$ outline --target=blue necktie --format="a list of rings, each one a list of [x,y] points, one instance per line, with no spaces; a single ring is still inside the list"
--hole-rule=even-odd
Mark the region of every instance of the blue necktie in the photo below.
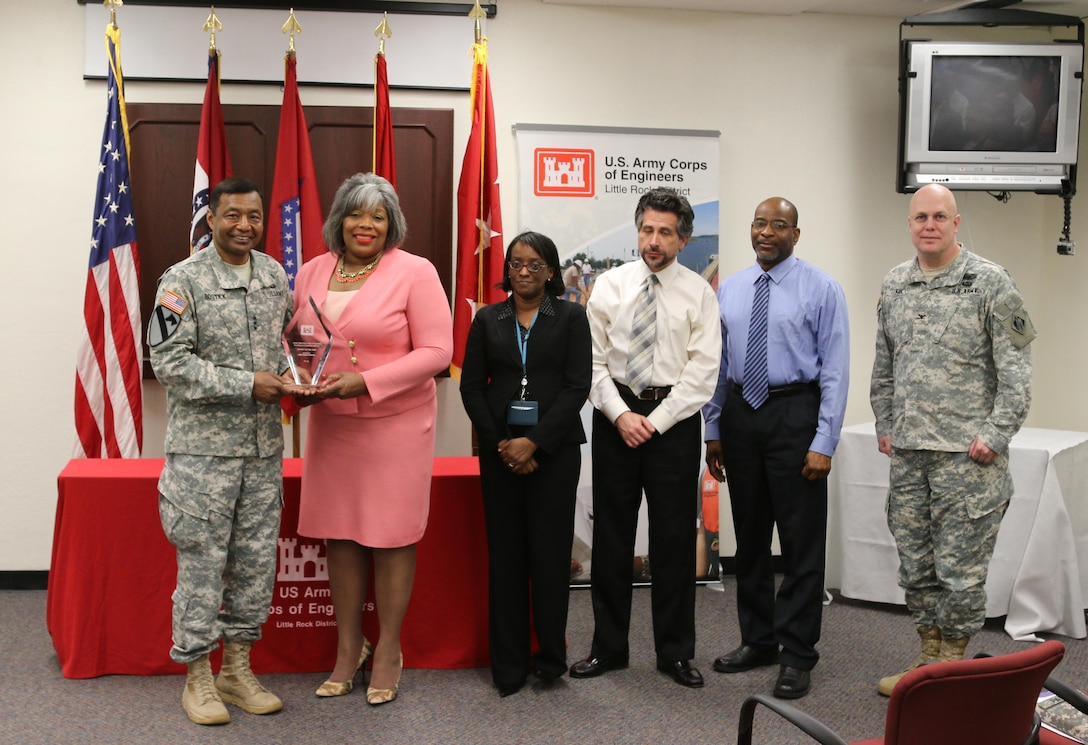
[[[658,278],[653,273],[647,278],[645,286],[637,299],[632,325],[626,372],[627,385],[637,396],[648,386],[652,376],[653,358],[656,336],[656,305],[655,288]]]
[[[754,293],[742,387],[743,398],[756,410],[768,399],[767,327],[768,323],[769,289],[770,277],[765,271],[757,281]]]

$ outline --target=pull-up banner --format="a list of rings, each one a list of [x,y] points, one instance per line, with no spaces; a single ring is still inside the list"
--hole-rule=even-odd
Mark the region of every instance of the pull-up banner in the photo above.
[[[565,271],[577,259],[580,282],[563,297],[585,304],[592,293],[595,277],[612,266],[638,259],[634,213],[641,195],[658,186],[670,187],[689,200],[695,212],[693,236],[678,257],[680,263],[702,275],[716,289],[719,251],[719,131],[589,127],[516,123],[515,127],[518,155],[518,229],[507,228],[507,241],[520,231],[532,230],[545,234],[555,242]],[[574,582],[588,581],[591,570],[592,506],[592,475],[589,445],[583,447],[571,572]],[[718,483],[710,479],[711,489],[703,485],[709,477],[704,475],[699,492],[690,496],[700,504],[697,553],[697,578],[718,577]],[[653,568],[648,552],[645,505],[640,512],[632,570],[633,581],[648,581]],[[583,425],[589,433],[591,405],[587,403],[582,412]]]

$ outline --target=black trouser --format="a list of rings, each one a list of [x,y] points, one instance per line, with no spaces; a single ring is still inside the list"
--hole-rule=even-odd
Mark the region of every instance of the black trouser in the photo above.
[[[593,417],[592,449],[593,461],[593,535],[591,585],[595,624],[592,654],[610,662],[626,662],[629,656],[628,637],[632,596],[633,557],[638,512],[644,489],[648,508],[652,587],[651,594],[655,647],[659,659],[670,661],[694,658],[695,545],[700,463],[700,416],[695,414],[633,450],[624,443],[614,425],[597,410]],[[648,415],[660,402],[635,400],[627,391],[622,395],[630,408],[639,414]]]
[[[531,668],[557,678],[567,670],[565,634],[569,601],[570,563],[574,529],[574,513],[581,460],[580,444],[572,443],[559,446],[553,454],[537,450],[538,471],[525,476],[514,474],[494,451],[479,454],[489,552],[489,613],[490,647],[493,679],[497,685],[521,685]],[[530,611],[540,649],[530,662]]]
[[[827,479],[809,481],[800,474],[816,431],[820,400],[819,390],[810,388],[788,396],[769,398],[756,412],[737,394],[728,395],[721,416],[722,459],[728,483],[736,540],[737,605],[742,642],[763,650],[781,646],[781,663],[810,670],[820,658],[815,648],[821,632],[827,516]],[[776,596],[771,550],[772,529],[776,523],[786,572]]]

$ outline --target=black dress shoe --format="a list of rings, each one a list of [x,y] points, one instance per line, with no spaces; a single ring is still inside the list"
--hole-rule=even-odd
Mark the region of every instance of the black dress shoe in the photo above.
[[[543,683],[548,684],[554,683],[557,680],[566,672],[566,668],[560,671],[554,671],[542,669],[534,669],[533,674],[537,679]]]
[[[736,649],[717,658],[713,664],[713,669],[718,672],[729,673],[744,672],[758,667],[772,665],[778,661],[778,652],[777,648],[763,650],[744,644]]]
[[[591,678],[599,676],[610,671],[627,668],[628,664],[626,661],[619,663],[614,663],[595,656],[592,656],[576,663],[571,667],[569,673],[572,678]]]
[[[809,691],[811,686],[810,671],[800,669],[786,665],[782,665],[773,693],[774,697],[785,699],[796,699],[805,696]]]
[[[686,687],[693,688],[703,687],[704,680],[699,670],[692,666],[688,660],[672,661],[657,660],[657,669],[662,672],[669,674],[675,682]]]
[[[504,698],[517,693],[521,690],[523,684],[497,684],[500,697]]]

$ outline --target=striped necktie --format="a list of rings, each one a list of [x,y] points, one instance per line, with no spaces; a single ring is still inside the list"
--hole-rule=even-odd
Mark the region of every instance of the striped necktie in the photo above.
[[[754,409],[758,409],[768,398],[767,332],[770,276],[764,271],[756,282],[749,328],[747,351],[744,368],[744,378],[742,384],[742,396]]]
[[[650,274],[636,302],[631,334],[626,372],[627,384],[637,396],[647,387],[651,379],[653,364],[653,355],[656,337],[656,296],[655,289],[658,279],[656,275]]]

